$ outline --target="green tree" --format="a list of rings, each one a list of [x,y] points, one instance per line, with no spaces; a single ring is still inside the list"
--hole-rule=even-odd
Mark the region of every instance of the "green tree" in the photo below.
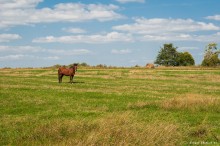
[[[163,65],[168,66],[174,66],[178,65],[177,62],[178,53],[176,49],[178,48],[176,47],[174,47],[172,43],[168,44],[164,44],[163,48],[160,49],[162,50],[160,50],[156,59],[155,64]]]
[[[90,66],[86,63],[84,62],[78,65],[85,67],[86,67]]]
[[[217,44],[215,43],[211,43],[209,44],[208,44],[205,50],[205,53],[204,58],[202,62],[202,66],[209,66],[211,67],[220,65],[220,59],[218,57],[220,53],[220,50],[217,49]]]
[[[195,62],[192,56],[189,52],[185,52],[183,53],[182,52],[178,53],[178,55],[177,62],[178,66],[190,66],[195,65]]]

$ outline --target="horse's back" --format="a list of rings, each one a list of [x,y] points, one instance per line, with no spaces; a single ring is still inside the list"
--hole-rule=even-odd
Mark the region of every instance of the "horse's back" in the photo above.
[[[63,67],[59,67],[58,69],[58,73],[60,74],[67,68]]]
[[[64,67],[60,67],[58,70],[58,74],[62,74],[68,76],[75,74],[75,72],[71,69],[66,68]]]

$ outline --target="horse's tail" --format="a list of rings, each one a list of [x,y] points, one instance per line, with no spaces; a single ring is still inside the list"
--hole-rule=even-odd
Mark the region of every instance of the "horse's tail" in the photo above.
[[[60,69],[59,67],[58,69],[58,77],[59,75],[61,70]]]
[[[61,82],[61,68],[59,68],[58,71],[58,80],[60,84]]]

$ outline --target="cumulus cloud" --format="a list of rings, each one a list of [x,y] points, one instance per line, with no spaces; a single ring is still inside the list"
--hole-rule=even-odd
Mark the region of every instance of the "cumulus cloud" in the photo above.
[[[77,34],[87,33],[86,32],[86,30],[79,28],[63,28],[62,30],[66,32]]]
[[[13,40],[21,39],[22,37],[20,35],[16,34],[0,34],[0,42],[9,42]]]
[[[3,61],[4,61],[11,60],[9,61],[19,60],[25,57],[26,56],[21,54],[17,54],[15,55],[10,55],[4,56],[0,56],[0,60]]]
[[[135,35],[138,40],[145,41],[206,41],[206,42],[211,40],[214,41],[219,42],[218,32],[217,34],[203,35],[196,35],[195,32],[208,31],[215,31],[220,30],[220,27],[217,26],[211,23],[199,22],[195,21],[191,19],[173,19],[155,18],[151,19],[141,18],[137,18],[133,24],[127,24],[115,26],[112,27],[112,29],[126,33],[131,33],[129,34]]]
[[[61,58],[57,56],[49,56],[47,57],[43,57],[44,60],[59,60]]]
[[[144,3],[146,1],[144,0],[116,0],[117,2],[122,3],[128,3],[133,2]]]
[[[12,54],[25,54],[42,53],[48,53],[58,55],[81,55],[91,53],[89,50],[85,49],[46,49],[41,47],[35,46],[0,46],[0,52],[2,52]]]
[[[31,53],[44,52],[47,50],[45,49],[40,47],[32,46],[0,46],[0,52],[6,52],[21,53]]]
[[[103,35],[99,34],[93,35],[76,35],[64,36],[58,37],[50,36],[38,38],[34,39],[33,42],[38,43],[56,43],[54,42],[63,43],[85,43],[98,44],[103,43],[118,42],[122,41],[123,42],[129,42],[133,41],[133,39],[131,35],[129,34],[120,33],[116,32],[111,32]]]
[[[220,42],[220,35],[218,33],[207,35],[201,35],[185,34],[172,33],[169,33],[165,34],[157,34],[145,35],[140,38],[141,41],[190,41],[207,42]]]
[[[39,2],[43,1],[41,0],[24,0],[20,1],[16,0],[4,0],[0,2],[1,7],[0,12],[0,28],[2,28],[19,25],[26,25],[40,23],[63,22],[80,22],[90,20],[106,21],[118,19],[125,17],[115,11],[120,8],[117,6],[111,4],[107,5],[101,4],[93,4],[71,3],[60,3],[56,5],[52,8],[47,7],[39,9],[36,8]]]
[[[206,35],[195,35],[194,40],[204,42],[213,42],[220,43],[220,34],[218,31],[217,33]]]
[[[61,58],[57,56],[49,56],[45,57],[33,55],[21,54],[10,54],[12,55],[0,56],[0,61],[13,61],[28,60],[34,60],[32,59],[37,60],[57,60]]]
[[[1,9],[27,9],[34,8],[38,3],[44,1],[42,0],[2,0],[0,1],[1,7]]]
[[[127,49],[122,49],[120,50],[115,49],[111,50],[111,53],[114,54],[127,54],[131,53],[131,50]]]
[[[213,16],[207,16],[206,19],[214,20],[219,21],[220,21],[220,15],[215,15]]]
[[[49,49],[43,48],[36,46],[0,46],[0,60],[3,61],[28,60],[59,60],[60,58],[65,56],[65,57],[69,56],[91,54],[91,51],[86,49]]]
[[[49,50],[50,53],[58,55],[68,56],[77,55],[82,55],[89,54],[92,52],[86,49],[77,49],[71,50],[73,49],[69,50],[66,50],[58,49],[56,50]]]
[[[182,34],[168,33],[164,33],[162,34],[149,34],[145,35],[140,39],[143,41],[168,41],[172,40],[173,41],[186,41],[194,39],[192,38],[194,37],[188,34]]]
[[[127,24],[115,26],[112,28],[115,30],[123,31],[131,33],[142,34],[151,34],[177,32],[190,32],[201,31],[216,30],[220,30],[220,28],[211,23],[197,22],[191,19],[171,19],[155,18],[151,19],[141,18],[137,18],[139,19],[135,19],[135,23],[133,24]]]

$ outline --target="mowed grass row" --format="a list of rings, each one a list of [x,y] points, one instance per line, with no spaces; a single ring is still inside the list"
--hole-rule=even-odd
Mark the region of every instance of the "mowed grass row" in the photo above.
[[[62,84],[58,84],[57,69],[0,69],[0,145],[108,145],[185,145],[202,142],[206,142],[210,144],[219,144],[220,136],[220,69],[178,68],[166,68],[149,70],[144,68],[120,68],[110,69],[88,68],[79,68],[74,79],[74,84],[69,84],[69,77],[64,77]]]

